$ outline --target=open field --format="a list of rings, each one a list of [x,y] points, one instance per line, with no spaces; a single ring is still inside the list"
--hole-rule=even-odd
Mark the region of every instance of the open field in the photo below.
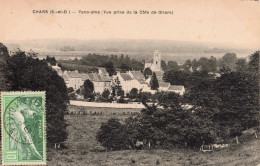
[[[260,140],[254,140],[244,144],[236,145],[232,146],[229,148],[210,153],[197,152],[190,150],[175,149],[169,150],[131,150],[107,152],[96,152],[95,147],[100,145],[95,139],[95,135],[101,124],[101,123],[106,121],[112,117],[116,117],[122,120],[132,115],[113,114],[113,109],[109,109],[105,111],[112,113],[110,114],[102,114],[96,115],[92,114],[82,115],[67,115],[66,118],[69,124],[68,129],[69,135],[68,139],[65,143],[68,149],[58,150],[54,150],[52,149],[47,152],[48,156],[48,165],[105,165],[109,166],[120,165],[147,165],[149,166],[158,164],[161,165],[201,165],[226,165],[230,166],[239,165],[249,165],[256,166],[260,161]],[[100,108],[84,108],[92,111],[96,111]],[[69,109],[85,109],[73,106]],[[122,112],[122,110],[114,109],[118,113]],[[130,111],[139,111],[137,110],[127,110]]]

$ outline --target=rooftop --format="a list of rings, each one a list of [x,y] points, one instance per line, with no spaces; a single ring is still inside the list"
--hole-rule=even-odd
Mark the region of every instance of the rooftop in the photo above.
[[[168,82],[159,82],[159,87],[169,87],[170,85],[170,83]]]
[[[83,81],[88,80],[90,80],[90,78],[88,74],[87,73],[83,73],[81,74],[82,78]]]
[[[125,73],[121,73],[121,77],[126,81],[133,80],[129,74]]]
[[[141,83],[145,82],[145,76],[139,71],[130,71],[134,78],[140,82]]]
[[[99,68],[99,70],[102,74],[107,75],[108,75],[108,73],[105,68]]]
[[[170,85],[168,89],[169,90],[176,91],[180,91],[184,89],[184,86],[180,85]]]
[[[67,71],[67,76],[70,78],[81,78],[82,77],[81,74],[76,71]]]
[[[111,81],[110,76],[109,79],[107,77],[103,76],[101,76],[97,73],[88,73],[88,75],[91,81],[100,82],[106,82]]]

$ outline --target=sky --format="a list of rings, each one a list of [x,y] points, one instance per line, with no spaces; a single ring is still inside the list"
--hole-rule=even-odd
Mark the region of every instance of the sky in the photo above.
[[[156,0],[60,0],[0,0],[0,42],[17,40],[38,39],[45,39],[68,38],[83,40],[102,39],[148,39],[163,40],[186,41],[200,42],[223,43],[232,44],[246,48],[255,49],[260,49],[260,5],[259,1],[245,0],[166,0],[162,1]],[[114,11],[118,10],[125,11],[131,11],[136,10],[139,14],[130,14],[118,15],[112,14],[108,15],[104,14],[80,14],[78,10],[91,11]],[[71,14],[34,14],[32,10],[64,10],[69,10],[76,13]],[[154,11],[173,11],[173,15],[157,14],[140,14],[139,10]]]

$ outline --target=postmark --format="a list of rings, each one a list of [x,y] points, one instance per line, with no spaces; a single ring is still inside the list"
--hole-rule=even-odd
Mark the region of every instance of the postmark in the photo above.
[[[46,165],[46,143],[45,110],[45,92],[1,92],[1,109],[2,149],[2,165]]]

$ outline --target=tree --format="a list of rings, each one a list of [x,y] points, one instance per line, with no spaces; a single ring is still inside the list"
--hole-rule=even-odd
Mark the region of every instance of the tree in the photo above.
[[[217,63],[216,58],[215,59],[212,55],[210,59],[204,57],[200,58],[201,59],[197,62],[200,64],[201,70],[202,71],[207,73],[210,72],[215,72],[217,67]]]
[[[12,86],[12,82],[9,81],[7,77],[8,75],[12,75],[13,74],[11,70],[9,68],[7,64],[8,58],[9,58],[9,54],[6,46],[4,46],[1,42],[0,44],[0,91],[6,91],[10,90]],[[1,128],[0,130],[0,135],[1,133]],[[1,118],[0,121],[1,123]]]
[[[167,65],[165,61],[163,60],[162,59],[161,64],[162,70],[165,71],[167,70]]]
[[[51,66],[55,66],[57,62],[56,61],[55,57],[53,57],[47,56],[45,61],[51,65]]]
[[[108,63],[104,64],[104,66],[106,70],[109,74],[109,76],[115,75],[116,73],[116,69],[115,71],[114,66],[112,62],[106,62]]]
[[[102,97],[107,100],[108,100],[110,93],[111,92],[107,89],[105,89],[102,94]]]
[[[93,95],[94,87],[93,83],[89,80],[86,80],[83,85],[83,88],[82,93],[85,99],[90,98],[92,101],[93,99]]]
[[[129,95],[129,98],[134,99],[136,99],[138,96],[138,89],[136,88],[132,88]]]
[[[255,53],[250,56],[249,66],[248,69],[250,74],[254,76],[253,77],[257,78],[258,80],[259,76],[259,59],[260,51],[256,51]]]
[[[124,97],[124,93],[125,93],[123,89],[121,88],[120,87],[117,91],[117,96],[119,96]]]
[[[179,106],[181,102],[181,99],[179,95],[175,93],[159,93],[157,99],[158,97],[158,101],[159,105],[164,106],[164,108],[168,108],[169,107],[174,108],[175,106]]]
[[[209,60],[208,61],[209,68],[211,72],[215,72],[217,69],[217,61],[215,57],[211,56]]]
[[[112,87],[112,96],[115,97],[116,95],[116,91],[115,87]]]
[[[125,126],[119,122],[119,119],[112,119],[114,118],[110,119],[106,122],[101,124],[101,126],[97,133],[96,138],[101,144],[103,146],[109,149],[110,150],[119,150],[128,149],[128,142],[126,130]]]
[[[116,77],[115,80],[115,84],[114,88],[117,95],[118,96],[119,96],[123,97],[124,95],[124,91],[122,90],[122,86],[120,85],[120,81],[118,77]]]
[[[237,72],[246,72],[247,70],[247,65],[246,60],[241,58],[242,59],[238,59],[236,63],[235,70]]]
[[[4,46],[1,42],[0,44],[0,91],[7,91],[11,89],[12,83],[13,82],[10,82],[7,78],[8,75],[12,75],[11,71],[8,66],[7,63],[9,56],[8,50],[6,46]]]
[[[72,100],[76,100],[76,96],[75,93],[70,93],[69,95],[69,99]]]
[[[125,72],[131,70],[131,69],[128,65],[124,64],[122,64],[120,68],[121,68],[123,72]]]
[[[183,63],[182,68],[185,70],[183,71],[189,72],[191,67],[192,67],[192,63],[190,59],[186,60],[184,64]]]
[[[197,71],[199,66],[200,66],[199,60],[198,62],[196,59],[193,59],[192,64],[192,69],[193,71]]]
[[[168,64],[167,69],[170,70],[178,71],[180,67],[179,66],[177,62],[175,61],[168,61]]]
[[[150,83],[151,89],[153,90],[157,90],[159,87],[159,83],[155,73],[153,73]]]
[[[144,75],[147,79],[148,76],[152,75],[152,70],[149,68],[145,68],[144,73]]]
[[[13,74],[7,76],[8,80],[13,83],[12,84],[11,90],[16,91],[27,91],[25,90],[34,91],[46,91],[46,116],[47,134],[47,138],[48,144],[46,144],[50,146],[56,143],[64,142],[67,138],[66,126],[67,126],[64,116],[67,110],[68,98],[67,88],[65,83],[62,77],[58,76],[56,72],[49,67],[46,62],[37,58],[31,56],[22,51],[17,51],[12,56],[8,58],[7,64],[9,69],[11,70]]]
[[[152,94],[149,92],[140,92],[138,96],[138,100],[143,103],[145,103],[150,99],[151,99]]]
[[[123,54],[121,54],[119,58],[119,61],[121,65],[124,63],[125,63],[125,58]]]
[[[189,78],[190,74],[184,71],[179,70],[179,71],[172,70],[170,71],[165,72],[163,76],[164,80],[166,80],[166,82],[170,82],[171,85],[182,85],[187,86],[188,83],[187,80]]]
[[[230,72],[222,75],[221,77],[216,80],[215,89],[222,102],[218,116],[218,120],[220,125],[229,130],[229,136],[236,136],[240,135],[242,131],[248,128],[255,126],[259,124],[259,118],[258,120],[259,114],[259,86],[253,86],[254,82],[252,77],[245,73]]]
[[[67,89],[68,94],[74,91],[73,87],[70,87],[68,88]]]
[[[219,63],[219,67],[222,68],[228,68],[232,71],[236,70],[235,69],[235,64],[237,60],[237,55],[234,53],[229,53],[225,54],[222,58],[223,59],[220,59],[218,63]]]

